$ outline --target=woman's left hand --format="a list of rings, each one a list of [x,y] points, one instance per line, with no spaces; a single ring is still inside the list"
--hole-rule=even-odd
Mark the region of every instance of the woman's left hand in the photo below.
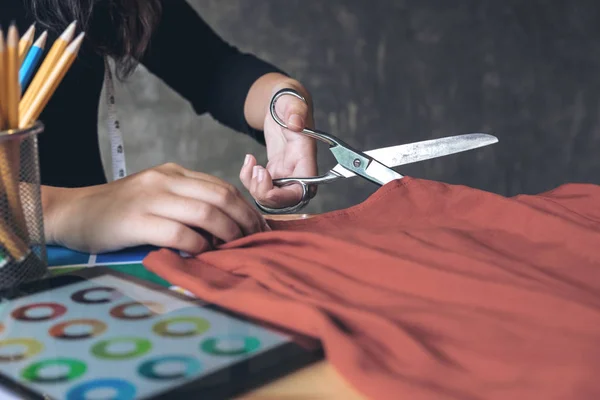
[[[310,97],[303,88],[293,86],[288,83],[275,86],[271,95],[284,88],[290,88],[295,89],[304,96],[310,105],[295,97],[287,95],[279,98],[276,104],[276,112],[290,129],[281,128],[273,119],[268,108],[264,120],[264,130],[268,160],[266,168],[257,164],[255,157],[251,155],[247,155],[240,173],[240,178],[245,187],[256,200],[267,207],[278,208],[295,205],[301,200],[302,188],[296,184],[283,187],[274,186],[272,180],[277,178],[298,177],[312,177],[318,175],[316,140],[297,132],[306,127],[313,129],[314,123]],[[316,191],[312,190],[310,194],[314,196]]]

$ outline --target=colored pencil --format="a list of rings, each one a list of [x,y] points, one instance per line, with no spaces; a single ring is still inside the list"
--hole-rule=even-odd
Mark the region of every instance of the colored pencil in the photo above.
[[[4,219],[0,217],[0,243],[4,247],[11,257],[15,259],[15,261],[19,262],[26,258],[26,257],[30,251],[25,242],[21,240],[18,236],[14,235],[12,231],[8,227]]]
[[[32,24],[21,38],[19,42],[19,48],[18,46],[19,56],[19,65],[21,65],[27,54],[29,50],[32,45],[35,34],[35,24],[36,23]]]
[[[54,67],[50,72],[33,99],[29,108],[25,110],[21,117],[19,127],[24,128],[28,126],[37,119],[60,83],[78,55],[85,34],[82,32],[69,44],[60,58]]]
[[[20,199],[19,186],[17,180],[17,175],[19,159],[19,142],[4,141],[0,146],[0,177],[12,218],[0,221],[0,240],[12,257],[18,260],[24,258],[27,248],[27,227]],[[0,63],[3,67],[1,76],[2,82],[1,92],[3,117],[3,129],[13,129],[18,127],[18,108],[20,93],[18,78],[19,60],[18,55],[19,35],[15,25],[11,24],[8,31],[6,42],[2,44],[1,58]],[[22,237],[16,236],[5,225],[10,219],[14,222]]]
[[[6,47],[5,44],[4,35],[1,25],[0,27],[0,130],[5,129],[7,122],[7,110],[6,105],[7,101],[6,96],[7,93],[5,89],[6,87],[5,60]]]
[[[26,110],[30,108],[33,99],[39,91],[42,85],[68,45],[71,41],[74,35],[76,26],[76,21],[73,21],[65,30],[61,35],[54,43],[38,70],[29,86],[25,92],[23,97],[19,105],[19,110],[21,115],[25,114]]]
[[[19,80],[22,93],[29,83],[42,57],[45,47],[47,39],[47,31],[44,31],[32,46],[24,60],[21,66],[19,73]]]
[[[37,71],[36,69],[42,58],[48,35],[46,31],[35,41],[35,25],[31,26],[20,40],[16,25],[12,22],[5,39],[3,30],[0,25],[0,129],[3,135],[11,135],[21,128],[26,128],[36,121],[75,60],[83,42],[84,32],[74,39],[76,23],[74,20],[65,30],[53,45]],[[20,154],[20,143],[12,140],[0,140],[0,192],[6,197],[10,211],[8,216],[0,216],[0,243],[13,259],[19,261],[28,256],[32,252],[28,247],[29,234],[22,204],[19,178]],[[23,89],[29,82],[27,89],[22,96]]]
[[[18,182],[19,158],[19,143],[16,141],[7,141],[3,147],[4,152],[3,157],[5,162],[0,164],[0,170],[10,209],[16,225],[19,229],[23,240],[27,240],[27,228],[21,202]],[[18,50],[19,40],[19,35],[16,26],[14,23],[9,26],[6,43],[6,58],[5,65],[6,69],[5,73],[6,77],[5,86],[7,94],[6,96],[7,112],[7,129],[11,130],[19,128],[19,101],[21,96],[21,92],[18,78],[19,64]]]
[[[18,78],[19,72],[19,35],[16,26],[14,23],[10,25],[7,36],[6,45],[6,80],[5,82],[7,94],[6,102],[7,106],[7,119],[9,129],[17,128],[19,124],[19,103],[21,95]]]

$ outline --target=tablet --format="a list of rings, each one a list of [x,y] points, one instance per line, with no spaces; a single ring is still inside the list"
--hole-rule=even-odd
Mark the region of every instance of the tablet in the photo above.
[[[102,267],[94,267],[21,286],[15,290],[0,293],[0,397],[8,399],[114,399],[118,400],[141,399],[225,399],[238,395],[323,358],[322,348],[315,339],[296,335],[276,327],[258,322],[145,281]]]

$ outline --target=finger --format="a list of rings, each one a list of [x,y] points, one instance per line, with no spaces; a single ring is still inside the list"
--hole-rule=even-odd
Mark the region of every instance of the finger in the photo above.
[[[223,191],[227,191],[231,192],[241,200],[255,215],[261,230],[271,230],[262,214],[245,200],[237,190],[231,185],[215,176],[187,169],[181,167],[178,171],[178,175],[186,178],[195,179],[203,183],[206,182],[221,186]],[[250,155],[250,162],[256,163],[256,159]],[[249,191],[249,186],[245,186]],[[250,167],[248,171],[252,171]],[[246,234],[253,233],[251,232]]]
[[[217,207],[209,203],[198,200],[190,197],[186,197],[170,194],[165,194],[151,202],[149,206],[148,212],[156,216],[171,219],[191,227],[201,228],[218,238],[228,242],[242,237],[243,233],[240,227],[232,218]]]
[[[244,235],[248,235],[259,232],[264,230],[266,223],[263,216],[243,198],[239,192],[234,186],[221,183],[216,183],[183,177],[174,177],[170,183],[169,190],[174,194],[178,196],[190,198],[213,205],[237,224]]]
[[[179,222],[165,218],[152,215],[144,216],[142,229],[138,229],[140,237],[144,243],[159,247],[169,248],[185,252],[192,255],[199,254],[210,249],[211,245],[207,239],[203,236],[189,227]]]
[[[252,155],[248,154],[245,157],[243,166],[241,167],[239,178],[242,183],[247,190],[250,190],[252,179],[252,174],[253,168],[257,162],[255,158]]]
[[[308,105],[303,101],[292,95],[286,95],[279,98],[276,103],[275,108],[277,113],[290,130],[298,132],[305,128],[307,124],[309,109]]]
[[[254,166],[252,182],[250,190],[251,195],[261,204],[272,208],[280,208],[295,205],[301,200],[302,190],[301,186],[297,184],[287,186],[279,187],[273,185],[272,178],[268,170],[260,166]]]

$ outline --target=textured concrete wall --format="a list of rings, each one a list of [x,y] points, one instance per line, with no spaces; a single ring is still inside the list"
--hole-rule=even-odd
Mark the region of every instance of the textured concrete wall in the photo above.
[[[600,183],[600,46],[599,1],[476,0],[405,0],[190,0],[193,5],[221,35],[244,50],[254,52],[284,68],[307,85],[315,99],[317,128],[335,133],[362,150],[461,133],[481,131],[497,134],[501,142],[487,149],[415,164],[398,170],[403,174],[476,187],[506,195],[541,192],[568,181]],[[220,176],[240,186],[237,175],[245,153],[249,150],[264,160],[264,150],[247,138],[223,128],[206,116],[196,117],[187,103],[142,69],[129,82],[118,90],[130,172],[168,161]],[[324,187],[307,211],[318,212],[350,206],[366,198],[377,188],[357,178]],[[321,167],[333,166],[331,155],[320,149]],[[106,155],[109,142],[103,133],[102,144]]]

